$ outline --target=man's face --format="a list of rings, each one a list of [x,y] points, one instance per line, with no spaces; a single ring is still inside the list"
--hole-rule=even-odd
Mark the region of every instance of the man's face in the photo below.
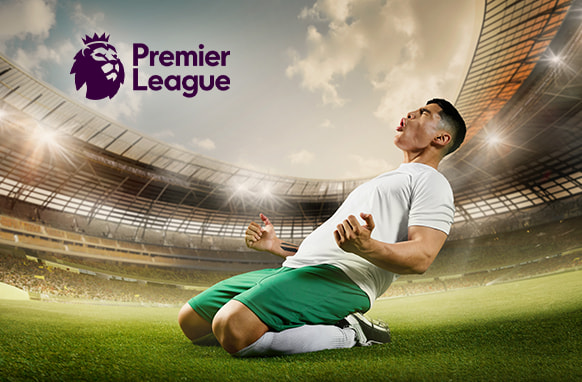
[[[439,126],[441,119],[439,113],[442,109],[438,105],[433,103],[422,107],[414,111],[408,113],[406,117],[401,120],[400,124],[397,128],[397,133],[393,141],[397,147],[406,152],[418,152],[423,150],[429,146],[439,130]]]

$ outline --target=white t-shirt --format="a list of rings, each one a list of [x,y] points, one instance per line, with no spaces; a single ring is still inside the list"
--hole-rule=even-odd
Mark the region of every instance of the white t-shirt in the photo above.
[[[408,240],[408,226],[425,226],[440,230],[448,234],[454,217],[454,203],[452,190],[446,178],[435,169],[427,165],[416,163],[405,163],[395,170],[383,174],[361,185],[353,190],[334,215],[305,238],[295,255],[286,258],[282,266],[294,268],[322,264],[330,264],[342,269],[369,297],[371,303],[387,289],[395,278],[395,274],[380,268],[359,256],[342,250],[335,241],[333,233],[338,225],[351,214],[357,217],[361,224],[366,224],[360,217],[361,212],[372,214],[376,226],[372,233],[372,238],[387,243],[394,243]]]

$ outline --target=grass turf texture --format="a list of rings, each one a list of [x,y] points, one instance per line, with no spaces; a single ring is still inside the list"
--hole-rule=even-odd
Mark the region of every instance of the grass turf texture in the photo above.
[[[233,358],[220,348],[194,346],[183,337],[176,323],[178,308],[159,308],[83,305],[0,300],[0,380],[141,380],[179,380],[254,381],[371,380],[481,380],[485,381],[502,380],[582,380],[582,274],[578,271],[530,280],[438,294],[378,301],[369,315],[389,322],[393,333],[393,342],[387,345],[327,351],[284,357],[245,359]]]

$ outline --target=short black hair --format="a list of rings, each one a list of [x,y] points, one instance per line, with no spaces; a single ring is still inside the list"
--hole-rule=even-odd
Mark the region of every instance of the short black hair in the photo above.
[[[452,143],[445,155],[447,155],[455,151],[463,143],[466,133],[466,125],[464,120],[456,108],[448,101],[444,99],[435,98],[428,101],[427,104],[437,104],[442,110],[439,114],[443,122],[452,129]]]

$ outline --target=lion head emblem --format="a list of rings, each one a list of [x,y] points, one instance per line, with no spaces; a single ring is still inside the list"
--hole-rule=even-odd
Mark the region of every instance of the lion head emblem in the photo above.
[[[70,74],[75,74],[75,83],[77,91],[86,83],[86,98],[93,100],[98,100],[107,97],[112,98],[118,91],[125,78],[125,74],[123,66],[117,55],[116,48],[108,43],[109,37],[103,33],[100,37],[96,33],[91,37],[87,35],[82,40],[85,45],[85,47],[77,52],[74,58],[74,62]]]

